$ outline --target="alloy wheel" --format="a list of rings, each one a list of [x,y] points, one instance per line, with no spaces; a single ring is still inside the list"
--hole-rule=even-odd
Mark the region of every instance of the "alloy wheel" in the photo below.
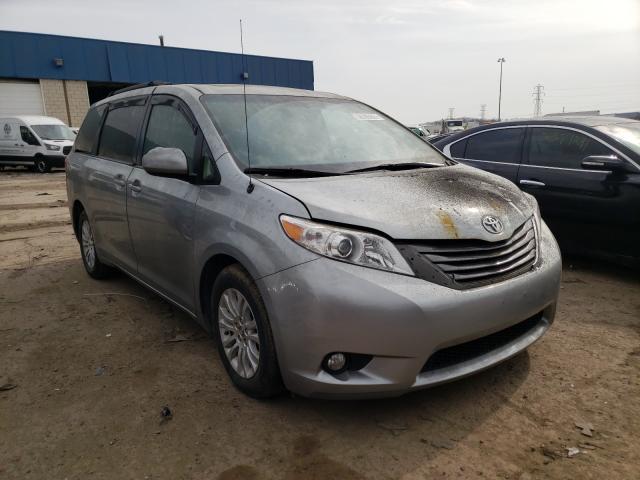
[[[247,300],[241,292],[233,288],[228,288],[221,293],[218,308],[218,324],[222,346],[229,362],[236,373],[247,380],[257,373],[260,357],[260,343],[257,324],[252,310]]]
[[[85,218],[82,223],[81,229],[82,251],[85,261],[90,270],[94,270],[96,263],[96,259],[95,246],[93,237],[90,225],[88,219]]]

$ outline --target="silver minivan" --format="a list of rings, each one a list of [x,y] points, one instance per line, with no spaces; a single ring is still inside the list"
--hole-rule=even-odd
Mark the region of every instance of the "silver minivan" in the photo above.
[[[93,278],[103,278],[116,267],[191,315],[215,337],[221,359],[234,385],[253,397],[268,397],[287,389],[302,395],[335,398],[391,396],[461,378],[514,356],[541,337],[554,320],[562,264],[556,241],[540,217],[535,199],[503,178],[451,161],[386,114],[351,99],[329,93],[263,86],[241,85],[166,85],[132,87],[91,106],[67,162],[67,185],[70,210],[86,270]]]

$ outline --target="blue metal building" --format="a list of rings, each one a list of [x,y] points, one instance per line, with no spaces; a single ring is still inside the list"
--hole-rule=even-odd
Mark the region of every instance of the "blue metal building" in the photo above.
[[[104,97],[111,91],[126,85],[157,80],[175,83],[240,83],[243,70],[241,54],[148,45],[32,33],[0,31],[0,113],[10,113],[5,110],[24,109],[29,111],[12,113],[42,113],[60,117],[70,124],[76,124],[80,115],[73,111],[77,95],[86,90],[86,106]],[[283,86],[307,89],[314,89],[313,61],[246,55],[247,70],[250,75],[248,82],[252,84]],[[40,86],[41,106],[37,105],[35,82]],[[67,110],[66,115],[58,112],[61,103],[61,99]],[[48,98],[60,91],[64,99]]]

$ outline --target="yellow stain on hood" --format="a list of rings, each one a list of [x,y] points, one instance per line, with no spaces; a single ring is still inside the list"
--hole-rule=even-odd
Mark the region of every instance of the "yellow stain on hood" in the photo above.
[[[446,212],[441,210],[436,213],[448,236],[454,239],[458,239],[458,234],[457,229],[450,215]]]

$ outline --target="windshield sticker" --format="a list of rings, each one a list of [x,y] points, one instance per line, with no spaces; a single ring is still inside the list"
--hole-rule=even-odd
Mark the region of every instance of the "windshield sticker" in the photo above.
[[[375,113],[352,113],[353,117],[358,120],[363,121],[376,121],[383,120],[385,119],[381,116]]]

